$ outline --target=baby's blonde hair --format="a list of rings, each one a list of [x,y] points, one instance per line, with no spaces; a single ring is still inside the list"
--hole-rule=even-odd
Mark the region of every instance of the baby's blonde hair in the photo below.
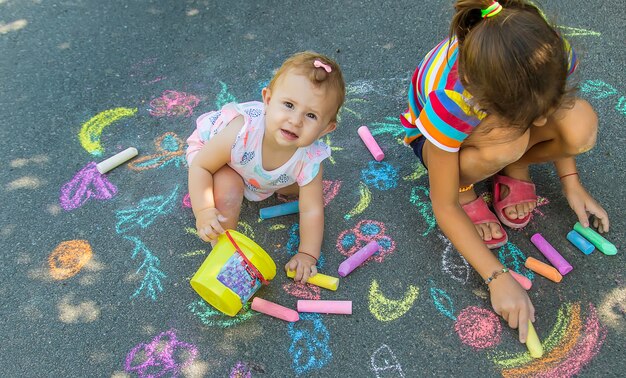
[[[281,66],[277,71],[269,83],[268,88],[272,90],[281,76],[292,70],[307,77],[311,83],[316,86],[335,93],[337,98],[337,108],[331,120],[335,121],[338,113],[345,100],[345,84],[341,70],[338,64],[330,58],[324,55],[311,51],[305,51],[299,52],[289,57]],[[324,68],[315,66],[314,63],[317,60],[331,68],[331,72],[327,72]]]

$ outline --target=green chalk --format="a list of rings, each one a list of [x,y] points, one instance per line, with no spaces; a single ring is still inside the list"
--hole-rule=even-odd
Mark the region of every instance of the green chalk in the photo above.
[[[617,249],[614,245],[599,234],[590,227],[584,228],[578,221],[574,226],[574,230],[581,234],[585,238],[590,242],[595,245],[598,249],[606,255],[613,255],[617,254]]]

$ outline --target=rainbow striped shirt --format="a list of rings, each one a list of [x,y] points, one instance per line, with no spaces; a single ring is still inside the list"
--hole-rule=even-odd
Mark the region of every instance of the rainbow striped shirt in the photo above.
[[[465,89],[458,78],[457,72],[458,54],[458,43],[456,38],[447,39],[441,42],[424,57],[413,74],[408,94],[408,108],[399,118],[406,131],[404,141],[407,145],[423,134],[431,143],[446,151],[453,152],[458,152],[462,143],[487,114],[473,107],[471,102],[472,96]],[[568,54],[568,64],[569,74],[575,71],[578,62],[575,52],[567,41],[563,39],[565,48]]]

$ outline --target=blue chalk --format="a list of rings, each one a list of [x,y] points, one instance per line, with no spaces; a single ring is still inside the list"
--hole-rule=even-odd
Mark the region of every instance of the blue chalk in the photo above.
[[[572,230],[566,235],[567,239],[586,255],[590,254],[595,250],[595,246],[584,238],[584,237],[574,230]]]
[[[277,217],[284,215],[294,214],[299,212],[299,201],[290,202],[274,206],[260,209],[260,219],[267,219]]]

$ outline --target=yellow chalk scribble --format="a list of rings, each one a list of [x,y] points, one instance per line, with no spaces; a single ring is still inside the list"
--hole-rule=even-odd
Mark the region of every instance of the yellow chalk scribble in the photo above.
[[[106,127],[122,118],[133,116],[137,113],[137,108],[130,108],[118,107],[101,112],[83,124],[78,136],[81,144],[86,151],[95,156],[99,156],[103,154],[104,150],[100,143],[100,137],[105,127]]]
[[[277,224],[275,225],[274,225],[269,228],[271,232],[272,231],[276,231],[285,229],[287,227],[283,224]]]
[[[379,288],[379,285],[375,279],[370,286],[369,297],[369,310],[376,319],[383,322],[391,321],[399,318],[405,314],[413,305],[419,294],[419,288],[411,285],[410,284],[403,298],[399,300],[394,300],[386,298]]]
[[[359,185],[360,199],[356,206],[347,214],[344,217],[344,219],[348,220],[361,213],[368,207],[371,201],[371,192],[367,186],[364,183],[360,182]]]
[[[404,177],[403,176],[403,180],[408,181],[416,181],[427,173],[426,169],[421,163],[417,162],[414,166],[415,166],[415,171],[411,174]]]

